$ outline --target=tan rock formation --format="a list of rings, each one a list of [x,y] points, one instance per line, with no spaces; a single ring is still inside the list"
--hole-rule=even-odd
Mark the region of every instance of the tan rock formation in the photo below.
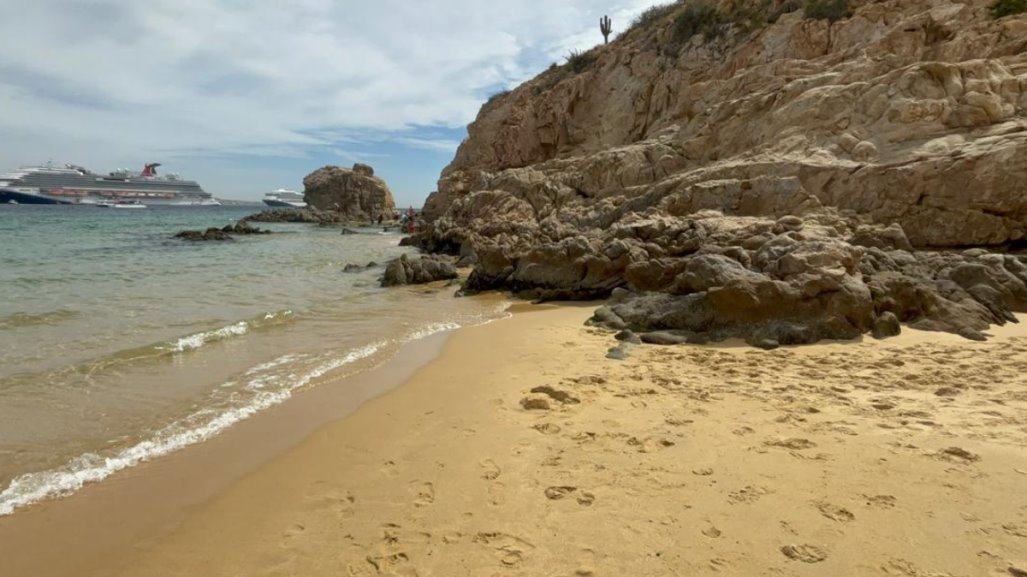
[[[647,195],[680,213],[710,208],[741,215],[801,214],[827,206],[855,212],[872,222],[899,223],[915,246],[995,245],[1024,239],[1027,210],[1024,175],[1027,165],[1027,16],[991,20],[986,1],[895,0],[888,2],[853,2],[854,16],[835,22],[806,19],[801,10],[781,15],[776,22],[747,32],[738,24],[717,41],[694,36],[680,49],[674,48],[674,13],[589,52],[596,62],[580,75],[571,73],[566,65],[549,71],[484,106],[426,208],[427,218],[436,218],[477,190],[504,190],[526,200],[541,195],[571,211],[603,199],[628,199]]]
[[[351,170],[335,166],[326,166],[304,177],[304,199],[312,208],[338,213],[343,220],[363,222],[373,222],[381,216],[389,219],[396,209],[391,191],[383,180],[374,176],[373,168],[365,164],[356,163]]]
[[[913,249],[1018,246],[1027,241],[1027,15],[992,20],[986,0],[852,0],[852,15],[835,21],[808,19],[802,10],[780,13],[786,2],[722,2],[716,5],[730,25],[683,39],[679,33],[687,3],[676,3],[575,63],[553,68],[484,106],[423,212],[430,223],[419,242],[426,250],[476,252],[477,264],[465,287],[471,290],[504,288],[561,298],[593,298],[626,288],[596,321],[611,327],[678,331],[653,340],[746,337],[752,342],[810,342],[822,338],[848,338],[866,331],[889,334],[893,320],[980,338],[988,325],[1013,319],[1010,310],[1027,311],[1027,259],[976,252],[938,254]]]

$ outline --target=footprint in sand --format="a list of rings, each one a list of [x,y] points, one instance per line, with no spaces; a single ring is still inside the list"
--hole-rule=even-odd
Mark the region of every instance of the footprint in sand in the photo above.
[[[425,507],[433,504],[435,499],[435,491],[434,486],[431,482],[419,483],[415,482],[413,487],[416,497],[414,500],[414,505],[418,507]]]
[[[561,500],[571,495],[578,488],[571,486],[554,486],[552,487],[548,487],[544,492],[546,497],[551,500]]]
[[[1013,536],[1027,539],[1027,526],[1024,526],[1013,523],[1001,525],[1004,531],[1011,536]]]
[[[585,506],[591,506],[595,500],[595,496],[590,492],[584,491],[580,491],[577,496],[577,501],[580,505]]]
[[[501,473],[500,467],[491,459],[485,459],[479,462],[479,463],[483,470],[482,478],[488,480],[493,480],[498,478]]]
[[[416,570],[410,566],[410,557],[404,552],[398,552],[394,553],[379,553],[367,555],[366,560],[374,569],[378,574],[401,575],[417,575]]]
[[[866,501],[866,505],[881,508],[894,508],[896,501],[895,497],[888,495],[863,495],[863,497]]]
[[[764,442],[764,445],[784,448],[792,450],[803,450],[813,448],[817,446],[815,442],[802,438],[782,438],[780,439],[771,439]]]
[[[498,532],[478,532],[473,539],[473,542],[487,547],[491,549],[504,566],[514,566],[520,563],[535,547],[530,542],[512,535]]]
[[[853,513],[846,509],[832,504],[825,501],[817,501],[813,503],[823,516],[838,522],[848,522],[854,520],[855,517]]]
[[[533,424],[533,428],[543,434],[547,435],[558,434],[562,430],[560,426],[553,423],[538,423],[534,425]]]
[[[701,533],[706,536],[710,538],[718,538],[723,534],[719,529],[712,525],[710,525],[702,530]]]
[[[595,500],[595,494],[583,490],[579,491],[577,487],[569,486],[554,486],[546,489],[544,493],[549,500],[562,500],[570,496],[574,495],[578,503],[583,506],[591,506]]]
[[[827,559],[827,554],[823,549],[814,545],[805,544],[803,545],[787,545],[781,548],[781,552],[790,559],[807,563],[816,563],[821,562]]]
[[[733,504],[747,504],[756,502],[763,496],[770,493],[770,491],[762,487],[749,485],[742,489],[731,493],[728,496],[728,501]]]
[[[949,447],[944,449],[943,449],[934,454],[935,458],[951,462],[964,463],[968,463],[975,462],[980,460],[980,456],[959,447]]]
[[[565,404],[576,404],[580,403],[580,400],[569,393],[552,387],[547,385],[533,387],[530,392],[534,394],[540,394],[545,395],[558,402]]]
[[[639,439],[636,437],[629,437],[627,444],[635,447],[638,452],[643,453],[651,453],[674,446],[674,442],[662,437],[647,437],[643,439]]]
[[[490,506],[502,506],[506,501],[506,491],[504,483],[496,481],[489,484],[487,488]]]

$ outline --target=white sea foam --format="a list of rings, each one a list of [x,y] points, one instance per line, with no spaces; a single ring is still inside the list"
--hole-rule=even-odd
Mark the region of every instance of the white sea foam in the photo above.
[[[90,453],[78,456],[62,467],[46,471],[25,474],[14,479],[0,494],[0,516],[10,515],[18,508],[48,498],[71,494],[86,484],[99,481],[116,472],[173,452],[184,447],[210,439],[229,427],[259,412],[282,402],[291,397],[294,391],[331,371],[375,354],[386,343],[378,342],[351,351],[340,357],[328,358],[301,374],[284,376],[253,374],[283,365],[299,355],[287,355],[248,371],[251,380],[248,389],[254,393],[244,404],[219,412],[212,409],[203,409],[156,433],[152,438],[127,448],[112,456],[106,457]],[[279,384],[278,390],[257,390],[269,384]]]
[[[177,339],[178,340],[170,344],[164,349],[174,352],[182,352],[202,347],[206,343],[227,338],[233,336],[240,336],[246,334],[249,330],[249,323],[242,321],[237,323],[209,331],[198,333]]]
[[[284,320],[290,317],[294,314],[292,310],[283,310],[285,311],[270,312],[263,315],[262,320],[267,321],[277,321]]]
[[[264,372],[271,369],[297,360],[303,357],[302,355],[296,354],[287,354],[268,362],[253,367],[245,373],[248,376]]]
[[[438,333],[455,329],[460,328],[459,324],[451,322],[441,322],[439,323],[432,323],[419,328],[409,333],[404,337],[403,341],[412,341],[422,339]]]

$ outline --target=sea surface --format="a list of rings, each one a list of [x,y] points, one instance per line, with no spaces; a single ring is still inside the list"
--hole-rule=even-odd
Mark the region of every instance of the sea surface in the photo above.
[[[411,250],[397,246],[401,237],[372,229],[345,236],[338,229],[302,224],[259,224],[277,234],[239,237],[229,242],[188,242],[170,238],[176,231],[228,225],[259,207],[151,207],[139,211],[77,206],[0,205],[0,515],[10,514],[25,504],[75,491],[85,483],[100,481],[113,473],[208,438],[302,390],[386,361],[401,344],[464,325],[479,324],[504,315],[502,300],[453,298],[451,289],[416,287],[382,289],[377,285],[383,266],[345,273],[346,264],[382,263]]]

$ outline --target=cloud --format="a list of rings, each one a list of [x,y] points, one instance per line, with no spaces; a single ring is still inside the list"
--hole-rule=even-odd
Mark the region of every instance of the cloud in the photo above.
[[[245,174],[245,166],[269,157],[314,158],[340,149],[358,157],[361,145],[392,146],[386,155],[433,154],[433,166],[423,167],[427,191],[460,138],[436,133],[459,130],[472,120],[487,94],[523,81],[568,52],[601,42],[597,18],[606,12],[623,25],[651,2],[643,0],[566,1],[518,0],[487,4],[478,0],[344,2],[328,0],[300,0],[287,3],[234,0],[83,0],[77,1],[6,2],[0,9],[0,129],[0,168],[52,158],[93,165],[98,171],[152,159],[194,158],[205,153],[220,161],[206,163],[204,170],[232,167],[232,174]],[[244,176],[232,194],[256,188]],[[288,170],[300,173],[305,169],[295,162]]]

